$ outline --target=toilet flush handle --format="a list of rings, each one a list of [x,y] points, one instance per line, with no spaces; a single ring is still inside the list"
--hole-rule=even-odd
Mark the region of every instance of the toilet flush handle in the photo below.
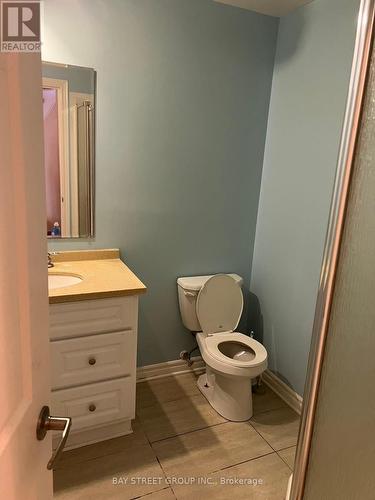
[[[184,290],[184,295],[188,297],[196,297],[197,293],[198,292],[195,292]]]

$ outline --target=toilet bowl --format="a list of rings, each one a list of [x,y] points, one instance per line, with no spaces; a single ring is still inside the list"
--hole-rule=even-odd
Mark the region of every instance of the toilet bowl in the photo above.
[[[214,409],[221,415],[231,421],[245,421],[252,417],[252,406],[251,379],[261,374],[267,367],[267,353],[265,348],[256,340],[236,331],[243,309],[243,296],[240,286],[241,278],[236,275],[219,274],[211,276],[204,276],[201,283],[196,279],[193,289],[191,278],[178,278],[180,308],[184,324],[199,325],[200,329],[195,335],[202,357],[206,364],[206,372],[199,377],[198,386],[200,390]]]

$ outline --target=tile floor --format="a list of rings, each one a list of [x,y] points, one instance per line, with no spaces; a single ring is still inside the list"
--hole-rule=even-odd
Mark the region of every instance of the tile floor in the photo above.
[[[137,384],[137,418],[133,424],[134,434],[65,452],[54,473],[55,498],[61,500],[122,500],[140,498],[144,500],[248,499],[255,500],[284,500],[288,479],[293,467],[295,448],[300,417],[266,386],[264,394],[254,394],[254,416],[249,422],[241,423],[228,422],[213,410],[196,387],[196,375],[191,373]]]

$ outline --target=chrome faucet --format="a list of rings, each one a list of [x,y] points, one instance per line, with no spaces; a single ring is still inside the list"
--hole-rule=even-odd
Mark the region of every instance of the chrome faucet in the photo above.
[[[50,252],[47,253],[48,259],[48,268],[50,268],[54,267],[54,263],[52,261],[52,257]]]

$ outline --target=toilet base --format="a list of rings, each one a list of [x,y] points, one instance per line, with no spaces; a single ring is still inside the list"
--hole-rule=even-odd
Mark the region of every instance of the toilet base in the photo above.
[[[251,380],[247,377],[230,376],[221,374],[206,366],[206,373],[199,376],[197,383],[199,389],[213,408],[222,416],[228,420],[233,421],[245,421],[250,419],[253,415],[251,385]]]

